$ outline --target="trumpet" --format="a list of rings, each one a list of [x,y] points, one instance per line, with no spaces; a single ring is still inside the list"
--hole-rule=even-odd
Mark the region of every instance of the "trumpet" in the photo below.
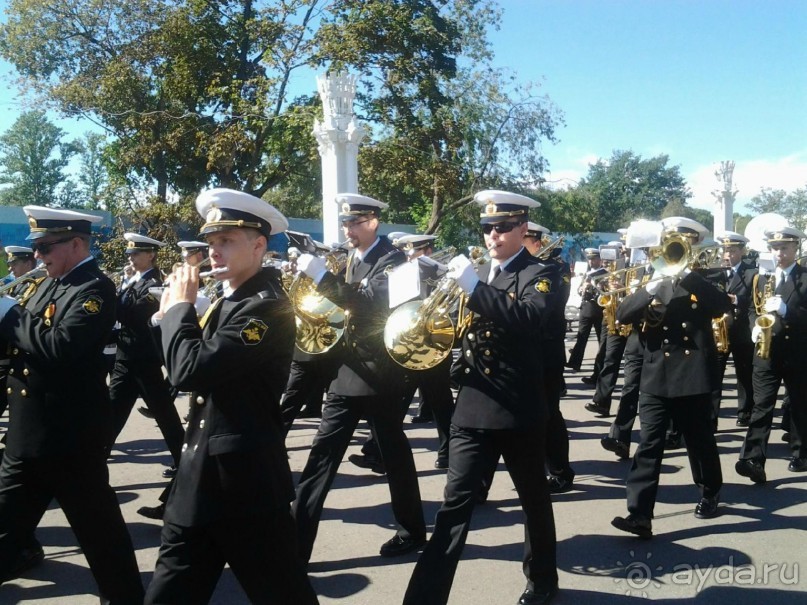
[[[437,284],[433,292],[424,301],[411,301],[398,306],[388,317],[384,331],[384,344],[391,358],[400,365],[410,370],[425,370],[436,366],[449,356],[455,340],[459,339],[470,323],[472,315],[466,312],[465,305],[467,296],[458,285],[455,279],[444,276]],[[489,261],[489,252],[483,248],[475,247],[469,251],[474,268]],[[457,307],[458,317],[456,326],[449,315]]]
[[[536,258],[540,260],[549,260],[551,257],[551,253],[557,248],[562,246],[564,242],[564,238],[561,236],[550,242],[547,237],[545,242],[542,238],[542,248],[535,255]]]
[[[0,289],[0,295],[4,295],[15,290],[19,286],[27,284],[30,286],[24,292],[18,293],[17,302],[23,307],[27,301],[35,292],[40,282],[46,277],[44,265],[39,265],[4,285]]]

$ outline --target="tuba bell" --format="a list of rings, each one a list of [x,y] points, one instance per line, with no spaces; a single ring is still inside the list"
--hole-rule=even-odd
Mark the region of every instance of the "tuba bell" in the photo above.
[[[300,351],[311,354],[321,354],[333,349],[343,336],[348,314],[345,310],[318,293],[313,280],[302,273],[298,273],[288,287],[288,296],[295,314],[296,324],[295,344]],[[346,255],[331,252],[324,256],[329,271],[334,274],[340,273],[346,264]]]
[[[454,343],[470,322],[470,314],[466,314],[464,309],[467,296],[458,285],[455,279],[444,276],[437,284],[431,294],[424,301],[410,301],[398,306],[389,316],[385,325],[383,338],[386,349],[391,358],[402,367],[413,370],[425,370],[435,367],[449,356]],[[475,267],[485,263],[489,258],[487,251],[482,248],[470,249],[471,262]],[[451,315],[455,308],[459,311],[456,323],[452,320]]]

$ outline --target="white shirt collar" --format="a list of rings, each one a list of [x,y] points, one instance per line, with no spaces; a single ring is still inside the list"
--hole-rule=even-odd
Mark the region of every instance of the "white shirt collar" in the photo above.
[[[496,267],[500,267],[502,270],[507,267],[514,258],[519,255],[524,248],[522,247],[515,254],[508,258],[503,260],[495,259],[491,259],[491,267],[488,278],[488,284],[493,280],[494,271]]]

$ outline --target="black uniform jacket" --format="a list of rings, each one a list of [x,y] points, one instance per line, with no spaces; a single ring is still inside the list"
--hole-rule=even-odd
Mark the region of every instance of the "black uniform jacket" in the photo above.
[[[271,268],[264,268],[216,306],[206,319],[205,328],[201,328],[193,305],[185,303],[174,306],[165,315],[159,328],[170,382],[179,389],[191,391],[192,404],[179,467],[164,517],[166,521],[185,527],[200,525],[226,517],[234,517],[246,511],[258,512],[286,506],[295,496],[282,434],[279,401],[286,384],[294,346],[295,324],[293,312],[280,283],[280,272]]]
[[[337,376],[330,386],[330,391],[338,395],[355,396],[367,396],[388,393],[399,387],[404,375],[403,369],[392,361],[384,347],[383,334],[386,322],[390,312],[389,305],[387,269],[405,262],[405,255],[395,247],[382,235],[379,242],[367,254],[363,260],[359,260],[354,250],[350,254],[344,279],[327,272],[318,285],[318,292],[347,311],[349,315],[345,332],[345,346],[342,363]]]
[[[772,331],[773,336],[771,344],[770,362],[786,366],[792,365],[803,367],[804,344],[807,339],[807,270],[800,265],[796,264],[791,271],[779,295],[788,308],[783,319],[778,313],[773,313],[775,320]],[[764,275],[759,275],[756,285],[757,296],[762,296],[768,279],[775,280],[775,273]],[[751,304],[748,310],[752,327],[757,317],[755,306]],[[768,363],[755,355],[754,363]]]
[[[543,264],[523,249],[490,284],[486,284],[491,264],[484,265],[478,270],[481,281],[474,289],[467,303],[468,309],[474,312],[473,321],[463,337],[461,355],[452,369],[452,376],[460,387],[452,423],[465,428],[492,429],[530,429],[543,420],[546,413],[542,386],[542,337],[558,297],[560,279],[557,266],[553,263]]]
[[[547,261],[542,261],[544,264],[556,266],[558,271],[558,290],[552,305],[552,309],[551,318],[545,323],[544,336],[547,339],[564,341],[566,332],[565,308],[569,298],[571,289],[571,269],[568,263],[559,258],[555,258]],[[563,353],[565,362],[565,354],[561,347],[561,353]]]
[[[751,291],[753,277],[757,272],[755,267],[745,262],[741,262],[738,269],[727,282],[726,293],[736,296],[736,301],[727,321],[727,325],[730,342],[751,342],[751,328],[749,318],[749,308],[751,304]]]
[[[10,423],[6,446],[9,453],[20,458],[32,458],[102,451],[108,441],[111,418],[103,350],[115,321],[115,286],[100,270],[93,259],[78,266],[59,281],[49,278],[43,280],[24,308],[15,305],[5,316],[0,324],[0,337],[9,344],[11,360],[7,385],[10,408]]]
[[[161,363],[159,351],[154,342],[149,325],[150,319],[159,309],[160,299],[149,292],[149,288],[161,286],[164,280],[158,269],[152,268],[143,274],[135,283],[121,291],[118,297],[117,318],[121,325],[117,342],[117,355],[118,359],[149,361]]]
[[[640,336],[644,344],[644,352],[640,390],[659,397],[676,398],[712,392],[718,378],[717,353],[711,326],[712,319],[732,310],[729,297],[697,272],[691,272],[676,283],[670,302],[666,305],[658,304],[644,287],[624,299],[617,309],[617,320],[624,324],[639,321],[642,328]]]
[[[587,273],[584,279],[583,289],[581,297],[580,317],[596,319],[603,317],[603,309],[597,302],[599,292],[595,285],[589,285],[589,282],[598,278],[603,279],[608,272],[603,266]]]

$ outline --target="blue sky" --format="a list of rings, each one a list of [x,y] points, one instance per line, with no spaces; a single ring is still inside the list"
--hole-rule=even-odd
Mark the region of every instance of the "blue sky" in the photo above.
[[[542,81],[543,90],[564,113],[566,125],[558,131],[558,144],[546,144],[542,150],[552,166],[547,179],[565,187],[586,174],[588,164],[611,156],[613,149],[630,149],[645,158],[667,153],[671,165],[679,165],[695,195],[689,204],[709,209],[713,198],[709,193],[719,187],[713,173],[722,159],[736,161],[734,180],[740,206],[765,187],[788,190],[807,187],[807,0],[499,0],[504,12],[501,30],[489,32],[498,66],[511,68],[523,80]],[[0,64],[3,92],[0,102],[0,132],[5,131],[24,108],[8,85],[8,65]],[[56,123],[76,137],[91,126],[64,119]]]
[[[522,78],[542,81],[544,91],[565,113],[566,127],[559,131],[560,143],[543,147],[552,167],[549,181],[584,176],[590,162],[609,157],[614,149],[630,149],[645,158],[664,153],[670,156],[670,165],[679,165],[695,195],[689,204],[709,209],[713,199],[710,192],[718,188],[714,173],[721,160],[735,160],[734,179],[738,202],[747,201],[765,187],[788,190],[807,187],[807,0],[502,0],[504,12],[501,30],[490,34],[498,65],[514,68]]]

